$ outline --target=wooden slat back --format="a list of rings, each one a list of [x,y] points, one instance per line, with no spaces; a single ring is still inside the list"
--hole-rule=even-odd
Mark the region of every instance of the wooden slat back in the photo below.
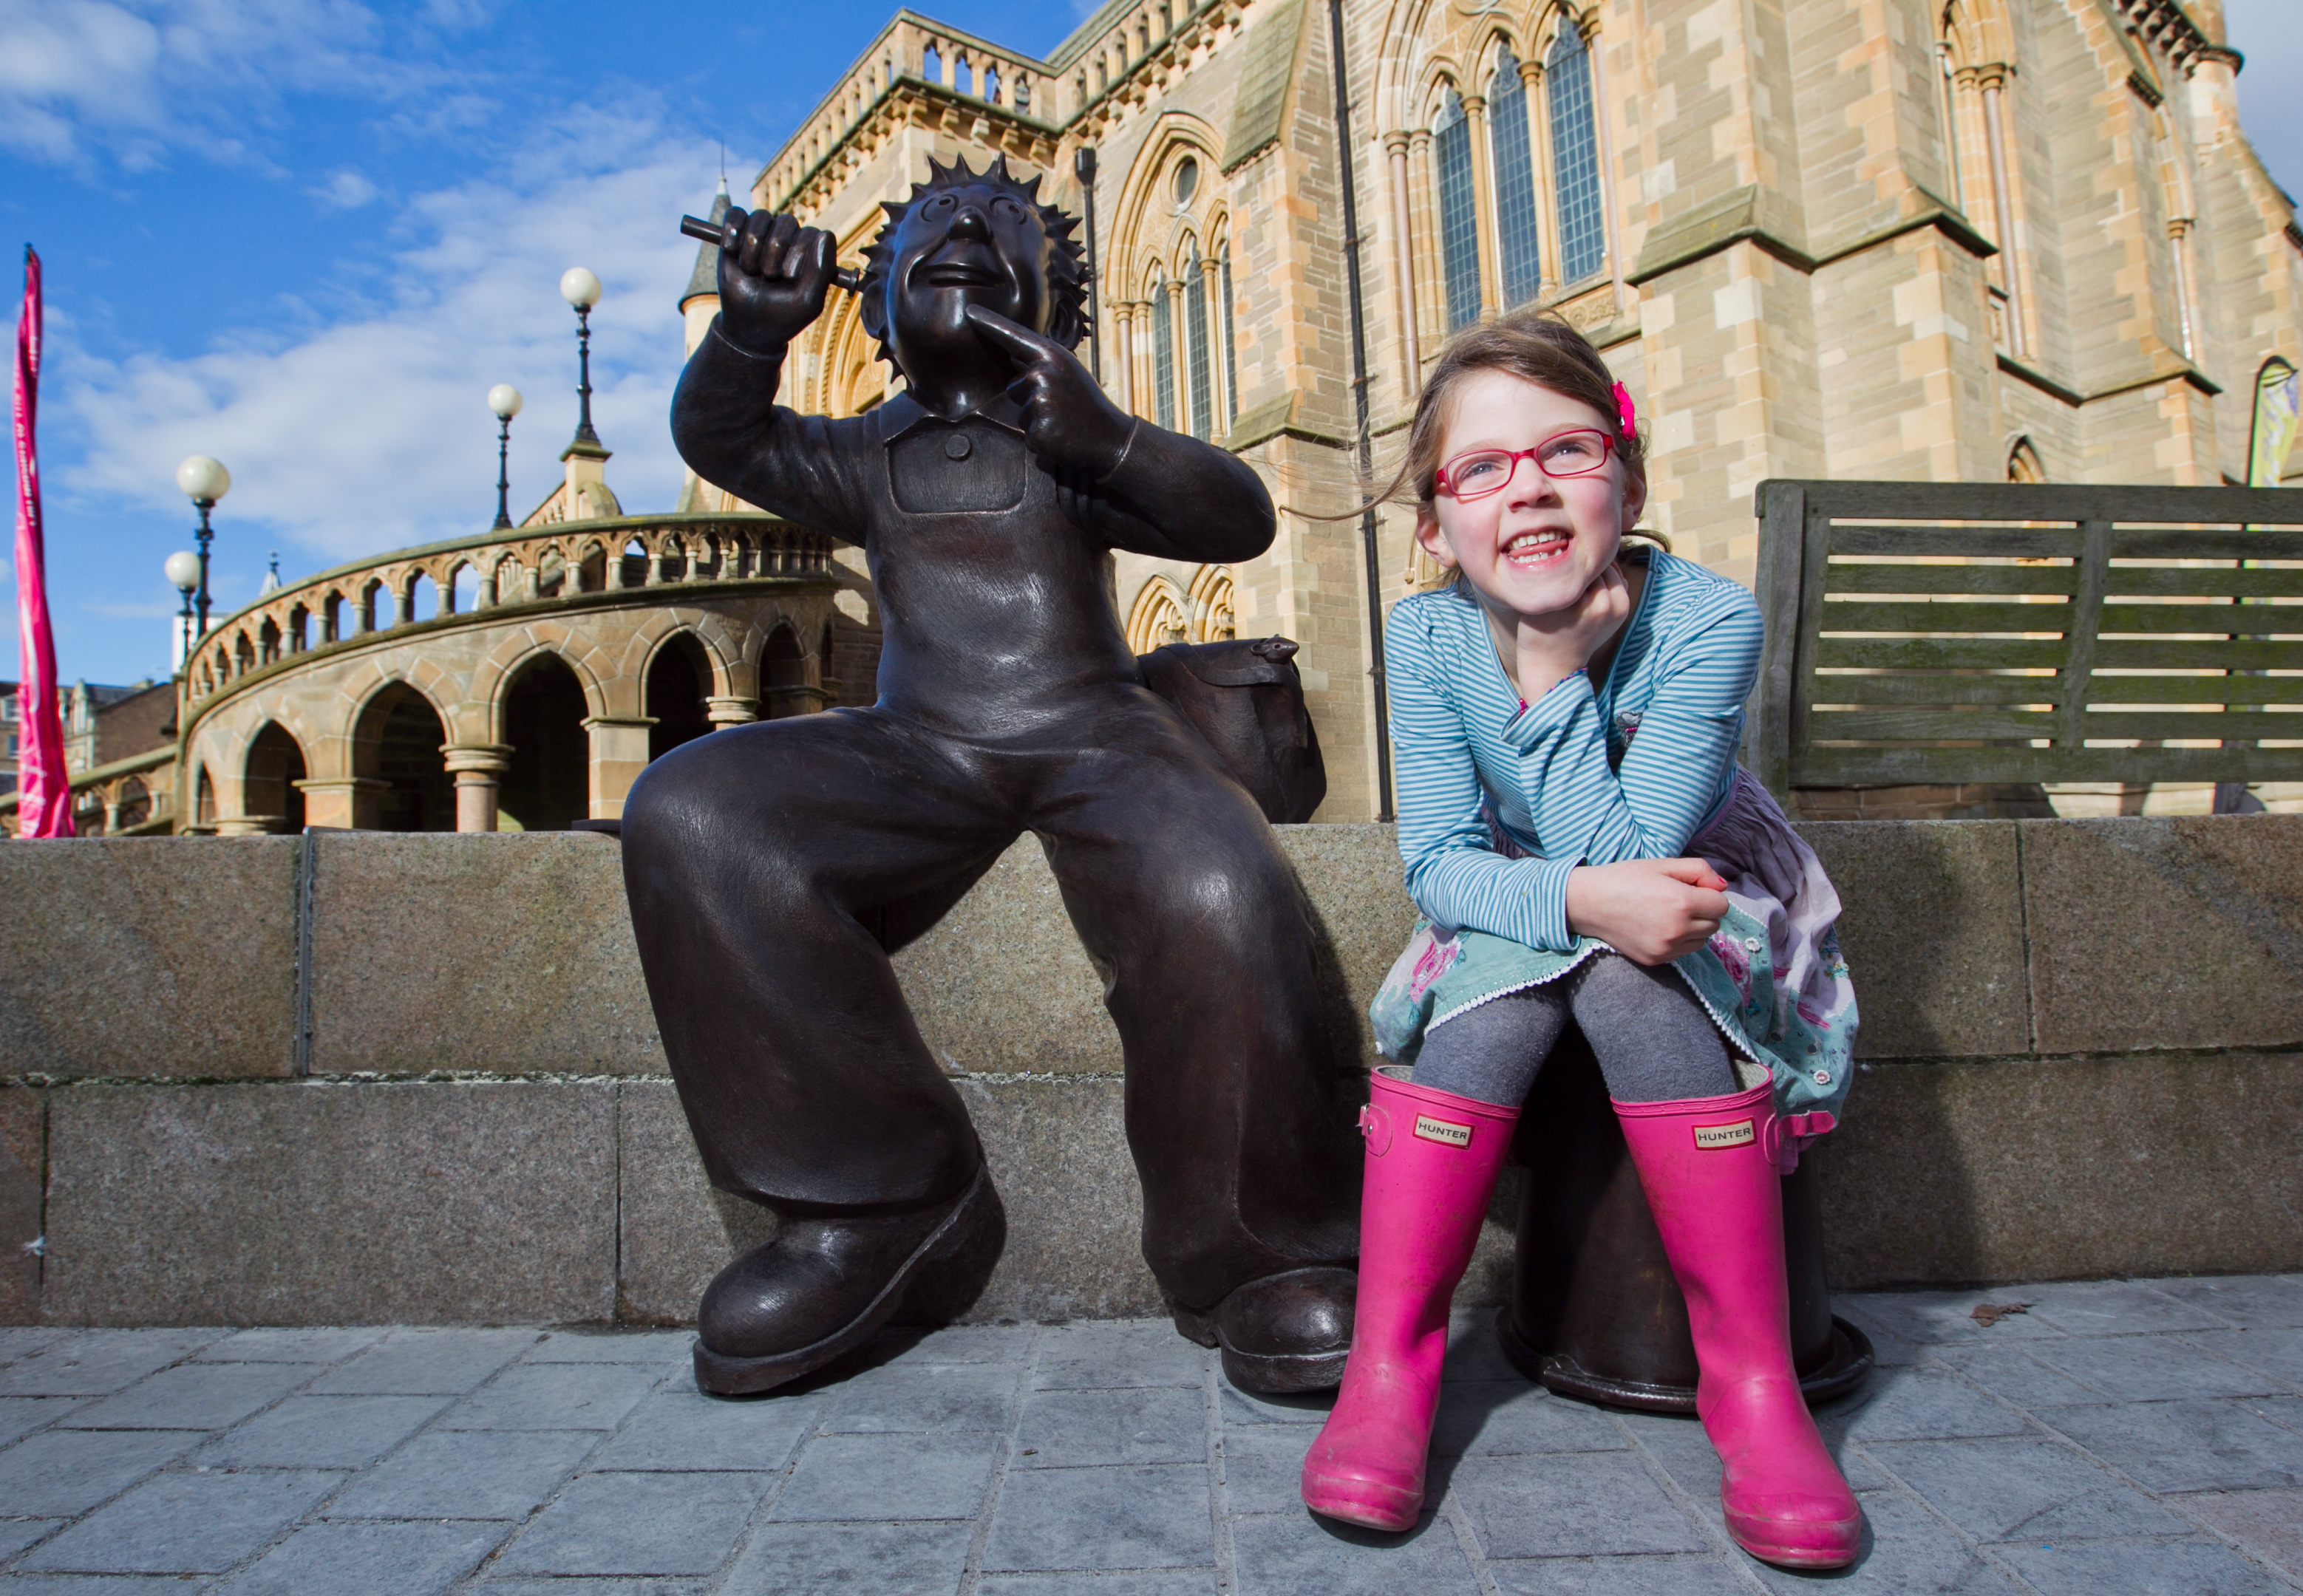
[[[1768,634],[1748,723],[1746,760],[1772,789],[1922,782],[2303,780],[2303,493],[2249,489],[2053,488],[2027,485],[1777,482],[1760,486],[1760,593]]]

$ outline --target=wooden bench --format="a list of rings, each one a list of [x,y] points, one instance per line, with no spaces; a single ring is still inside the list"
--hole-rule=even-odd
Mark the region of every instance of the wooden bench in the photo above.
[[[2273,489],[2041,486],[1769,480],[1757,490],[1760,546],[1756,587],[1767,624],[1766,647],[1747,718],[1745,763],[1786,802],[1793,789],[1970,783],[2303,781],[2303,492]]]

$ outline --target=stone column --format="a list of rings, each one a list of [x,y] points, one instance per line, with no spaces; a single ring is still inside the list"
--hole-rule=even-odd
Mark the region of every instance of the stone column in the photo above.
[[[339,829],[375,829],[377,823],[377,804],[380,794],[389,790],[390,783],[371,777],[308,778],[294,784],[306,796],[307,826]]]
[[[1485,97],[1473,93],[1460,97],[1469,128],[1478,260],[1483,312],[1498,310],[1503,304],[1492,170]]]
[[[759,718],[757,699],[738,696],[711,696],[705,700],[708,718],[716,728],[749,723]]]
[[[650,761],[649,731],[656,723],[654,717],[590,717],[583,722],[591,737],[589,815],[594,819],[620,819],[622,802],[637,777]]]
[[[450,745],[443,749],[445,769],[455,777],[457,830],[460,832],[494,832],[497,828],[500,779],[508,769],[511,750],[508,745],[484,744]]]
[[[2001,63],[1977,69],[1975,79],[1980,90],[2001,265],[2008,304],[2008,341],[2010,353],[2018,358],[2029,357],[2028,339],[2017,248],[2002,108],[2002,91],[2009,69]]]
[[[1383,136],[1391,193],[1396,255],[1393,269],[1398,280],[1397,300],[1401,319],[1405,370],[1402,391],[1412,398],[1420,391],[1420,341],[1418,334],[1408,165],[1409,135],[1404,131],[1395,131]]]
[[[1117,379],[1117,403],[1125,413],[1135,414],[1132,337],[1133,307],[1126,304],[1115,304],[1111,307],[1115,333]]]
[[[1409,139],[1411,170],[1424,174],[1429,202],[1424,217],[1430,230],[1429,235],[1434,241],[1429,248],[1436,250],[1438,247],[1438,192],[1432,156],[1432,135],[1428,127],[1410,130]],[[1435,293],[1429,301],[1437,307],[1440,323],[1437,341],[1445,341],[1445,296],[1443,281],[1434,283]],[[1420,323],[1417,335],[1420,342]]]
[[[236,816],[218,818],[215,823],[215,834],[221,836],[248,836],[271,835],[285,818],[280,816]]]

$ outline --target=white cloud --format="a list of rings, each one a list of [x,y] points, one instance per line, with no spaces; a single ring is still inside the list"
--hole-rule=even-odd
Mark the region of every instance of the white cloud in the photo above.
[[[703,205],[719,157],[713,144],[674,138],[648,115],[577,109],[485,177],[409,199],[399,217],[410,245],[385,264],[385,304],[286,341],[259,330],[189,358],[144,355],[108,364],[82,352],[55,362],[55,405],[85,445],[80,459],[50,473],[50,495],[110,500],[181,518],[172,470],[189,453],[213,454],[232,471],[232,490],[215,515],[221,535],[307,549],[324,564],[484,530],[494,509],[495,434],[483,396],[493,382],[511,381],[528,402],[513,428],[514,514],[522,515],[552,488],[575,417],[574,317],[555,290],[568,265],[590,266],[608,290],[594,317],[595,423],[613,451],[608,480],[632,510],[669,508],[680,476],[666,420],[683,349],[676,303],[696,249],[676,231],[679,212]]]
[[[359,172],[350,169],[342,169],[331,174],[324,184],[308,191],[316,197],[332,207],[348,210],[360,208],[374,200],[380,192],[375,184]]]
[[[77,163],[101,150],[134,167],[153,164],[170,147],[196,140],[204,154],[228,159],[246,154],[240,135],[269,114],[283,93],[317,87],[391,99],[418,85],[443,82],[445,72],[392,59],[378,46],[388,30],[371,10],[353,0],[0,0],[0,144],[55,162]]]

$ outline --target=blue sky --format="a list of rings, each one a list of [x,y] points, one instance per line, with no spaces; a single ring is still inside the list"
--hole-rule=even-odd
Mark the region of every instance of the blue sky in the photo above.
[[[288,577],[385,549],[479,531],[494,513],[494,429],[483,399],[491,383],[511,381],[528,400],[512,432],[512,501],[519,516],[551,490],[574,417],[572,316],[554,288],[567,265],[587,265],[607,286],[595,321],[595,411],[619,496],[636,511],[669,506],[679,480],[664,420],[681,349],[676,299],[695,256],[675,217],[709,204],[721,155],[738,190],[891,14],[894,5],[577,4],[520,8],[485,0],[388,5],[350,0],[0,0],[0,231],[12,325],[21,241],[41,250],[49,291],[41,436],[51,603],[63,678],[120,683],[164,673],[175,596],[159,572],[167,552],[190,543],[191,510],[172,485],[174,463],[194,451],[223,458],[235,481],[218,513],[213,591],[224,609],[254,596],[272,550]],[[2244,115],[2275,177],[2303,193],[2303,29],[2296,0],[2226,0],[2232,40],[2250,59],[2240,80]],[[950,24],[1034,54],[1051,48],[1089,5],[983,2],[923,6]],[[0,570],[10,590],[0,622],[0,678],[16,676],[13,570]]]

